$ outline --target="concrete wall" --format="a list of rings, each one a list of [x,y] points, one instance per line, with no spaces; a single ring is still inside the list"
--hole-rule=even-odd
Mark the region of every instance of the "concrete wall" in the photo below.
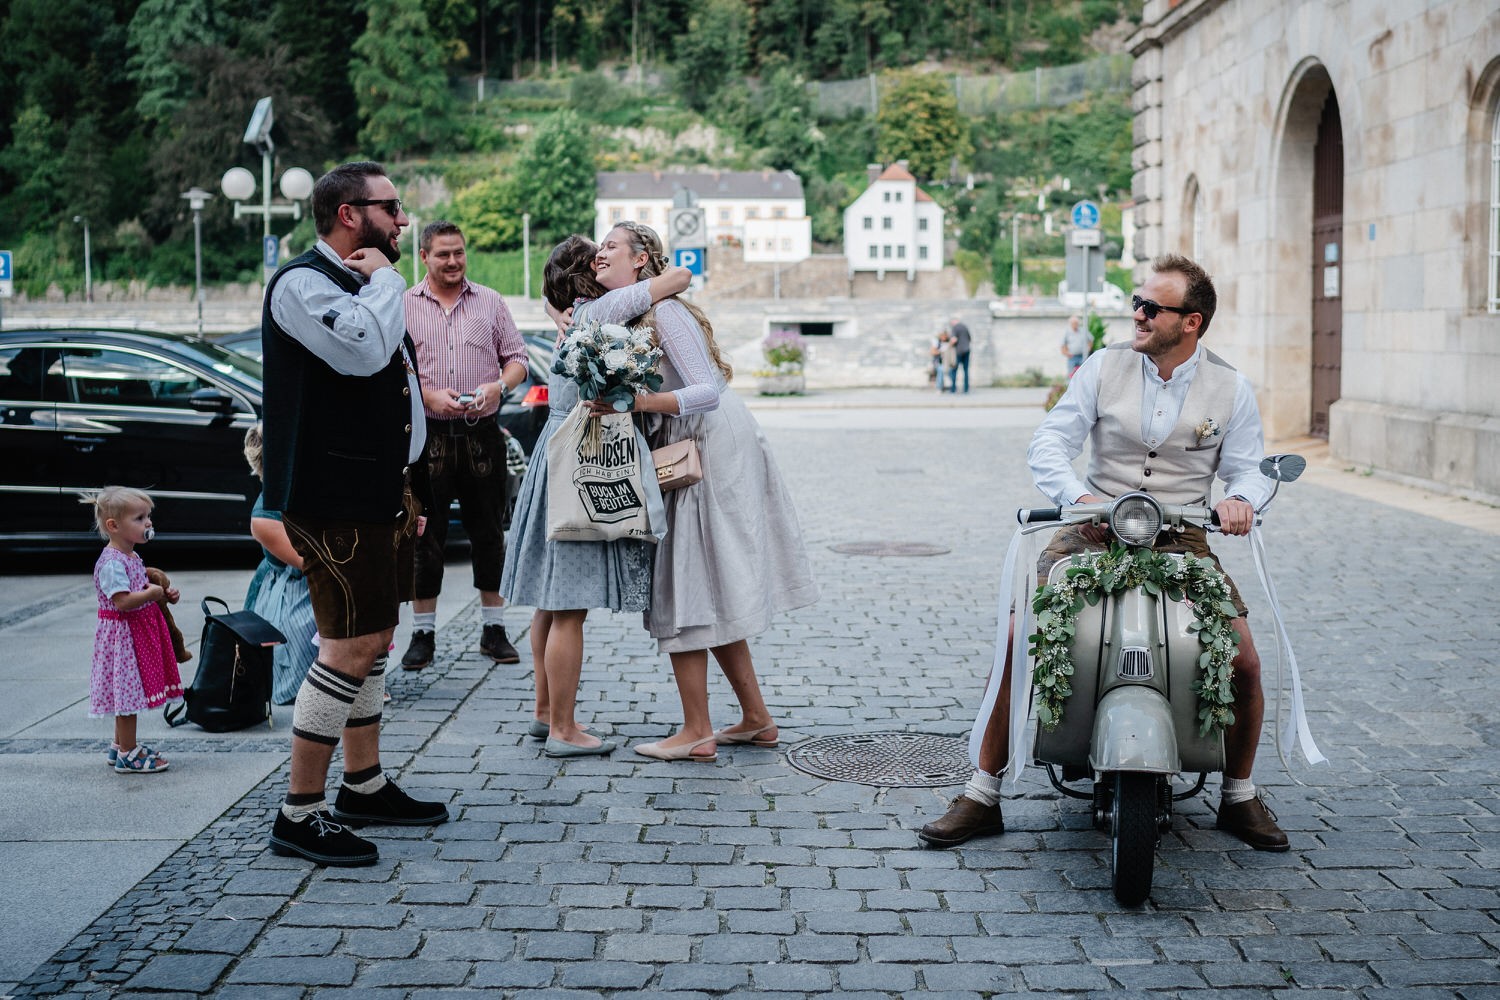
[[[1139,256],[1189,248],[1195,219],[1187,201],[1195,186],[1201,193],[1200,256],[1219,284],[1221,310],[1210,335],[1214,347],[1255,381],[1270,436],[1306,433],[1311,408],[1312,148],[1319,112],[1330,88],[1338,99],[1343,131],[1345,180],[1342,250],[1343,321],[1341,398],[1330,411],[1330,448],[1335,455],[1362,467],[1487,498],[1500,496],[1500,316],[1486,312],[1484,257],[1488,242],[1489,152],[1500,67],[1500,8],[1491,0],[1269,0],[1254,4],[1207,0],[1147,0],[1142,29],[1131,40],[1135,63],[1135,190]]]

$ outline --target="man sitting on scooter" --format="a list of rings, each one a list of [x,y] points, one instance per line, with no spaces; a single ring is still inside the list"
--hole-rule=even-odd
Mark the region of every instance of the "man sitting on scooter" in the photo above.
[[[1251,383],[1221,359],[1198,346],[1217,308],[1213,280],[1197,263],[1173,253],[1152,261],[1153,272],[1134,298],[1134,339],[1092,354],[1073,377],[1065,394],[1036,430],[1027,457],[1038,488],[1059,505],[1103,502],[1133,490],[1147,491],[1167,504],[1206,504],[1215,474],[1225,482],[1225,498],[1214,506],[1225,534],[1248,535],[1257,509],[1269,500],[1273,483],[1258,472],[1264,436]],[[1235,723],[1225,732],[1226,765],[1216,826],[1260,850],[1286,851],[1289,842],[1250,780],[1264,713],[1259,660],[1246,619],[1246,609],[1231,579],[1231,599],[1238,613],[1232,624],[1240,639],[1233,665]],[[999,696],[984,733],[978,770],[944,816],[922,827],[918,836],[931,846],[952,847],[979,835],[1005,832],[999,800],[1000,776],[1008,765],[1010,664],[1008,651]],[[1038,561],[1038,577],[1044,581],[1053,564],[1078,552],[1108,548],[1109,527],[1084,525],[1058,530]],[[1202,528],[1186,527],[1179,534],[1159,536],[1154,549],[1213,559]],[[1091,445],[1087,480],[1080,480],[1071,467],[1087,439]]]

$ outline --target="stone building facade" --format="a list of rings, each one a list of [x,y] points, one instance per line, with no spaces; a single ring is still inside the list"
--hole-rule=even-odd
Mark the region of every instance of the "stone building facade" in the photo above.
[[[1500,197],[1500,4],[1487,0],[1146,0],[1142,26],[1129,42],[1134,58],[1136,253],[1142,260],[1171,249],[1200,259],[1215,276],[1221,299],[1207,342],[1243,370],[1257,386],[1269,437],[1326,434],[1333,455],[1359,467],[1485,499],[1500,499]]]

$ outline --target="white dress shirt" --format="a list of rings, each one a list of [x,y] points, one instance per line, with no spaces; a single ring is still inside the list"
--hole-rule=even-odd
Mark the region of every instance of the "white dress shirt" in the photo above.
[[[1099,382],[1105,351],[1091,354],[1072,377],[1066,392],[1037,428],[1028,452],[1028,462],[1038,489],[1058,505],[1067,505],[1092,492],[1072,467],[1098,418]],[[1259,472],[1259,463],[1264,454],[1264,437],[1252,385],[1243,374],[1235,372],[1236,392],[1231,416],[1223,434],[1217,477],[1225,483],[1224,496],[1240,496],[1258,509],[1271,497],[1272,481]],[[1141,442],[1149,446],[1165,440],[1177,423],[1190,386],[1204,355],[1201,344],[1190,358],[1175,369],[1170,380],[1163,381],[1153,360],[1141,354],[1145,385],[1142,413]]]
[[[271,314],[278,326],[340,374],[367,377],[382,371],[399,348],[405,361],[413,415],[409,461],[419,459],[427,437],[420,386],[402,341],[406,333],[404,295],[407,284],[394,267],[377,269],[369,279],[344,266],[336,250],[320,239],[315,249],[365,285],[353,295],[308,266],[297,269],[278,280],[271,301]]]

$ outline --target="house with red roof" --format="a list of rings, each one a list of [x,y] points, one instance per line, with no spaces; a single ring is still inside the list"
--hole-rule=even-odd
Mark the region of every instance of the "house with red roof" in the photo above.
[[[877,164],[869,165],[870,185],[844,212],[844,249],[850,272],[873,271],[883,276],[885,272],[902,272],[912,281],[917,271],[940,271],[943,267],[943,208],[918,186],[905,161],[898,161],[883,168]]]

